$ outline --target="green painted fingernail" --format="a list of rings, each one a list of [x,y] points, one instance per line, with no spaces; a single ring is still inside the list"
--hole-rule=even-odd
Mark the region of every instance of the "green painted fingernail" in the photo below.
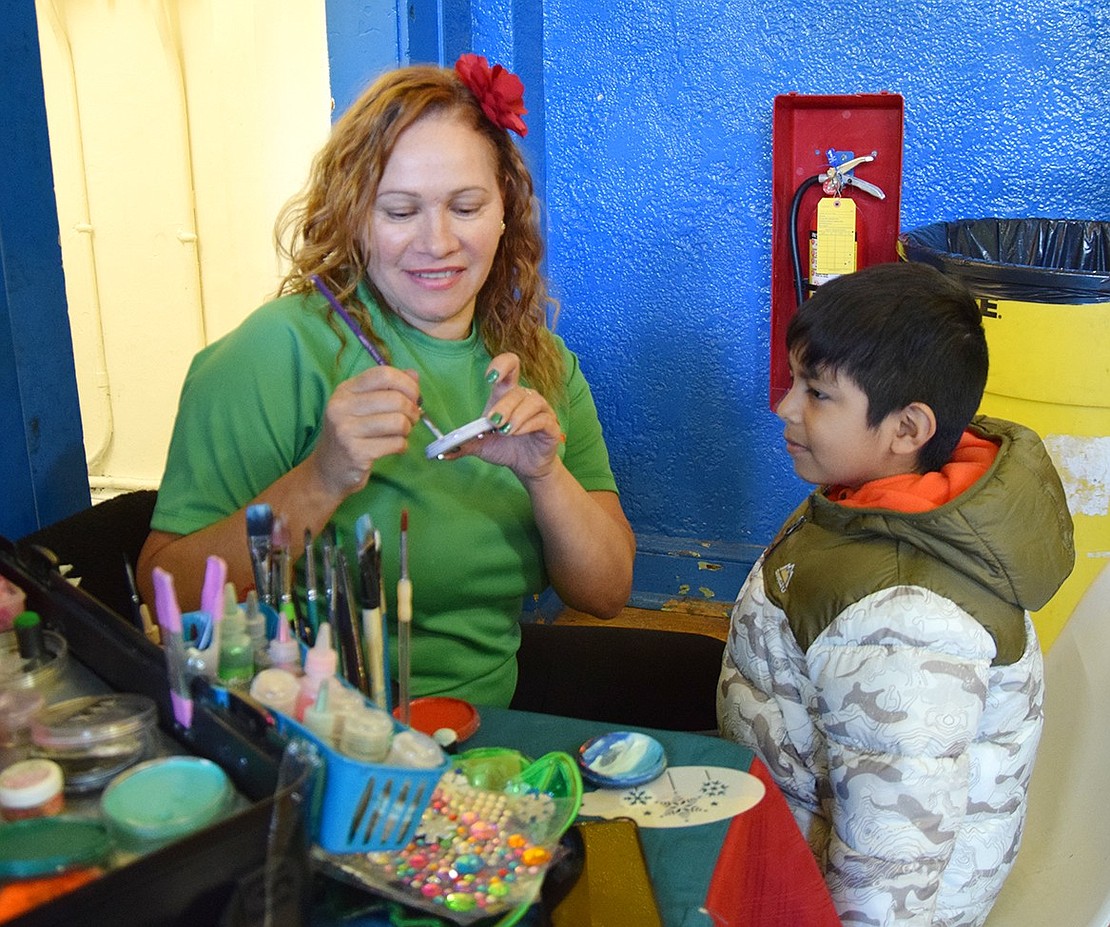
[[[499,371],[493,368],[486,376],[487,383],[492,384],[496,382],[499,378]]]
[[[502,421],[503,417],[500,413],[494,413],[490,417],[490,421],[496,426],[500,425]]]
[[[512,426],[511,422],[507,422],[498,429],[500,433],[504,434],[508,434],[511,430]]]

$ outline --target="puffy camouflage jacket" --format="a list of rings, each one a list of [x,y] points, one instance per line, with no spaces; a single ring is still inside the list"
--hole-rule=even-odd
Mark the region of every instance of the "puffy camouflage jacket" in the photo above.
[[[1035,433],[1007,422],[979,417],[970,430],[1001,443],[995,462],[973,486],[940,508],[917,514],[839,506],[816,492],[797,510],[752,570],[735,604],[717,695],[720,733],[754,748],[772,771],[812,847],[845,925],[975,925],[983,922],[1015,858],[1023,827],[1027,788],[1042,724],[1042,659],[1027,611],[1042,607],[1066,578],[1074,561],[1071,520],[1058,476]]]

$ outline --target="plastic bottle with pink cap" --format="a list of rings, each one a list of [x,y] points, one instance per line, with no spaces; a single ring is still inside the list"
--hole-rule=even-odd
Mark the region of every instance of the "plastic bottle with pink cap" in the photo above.
[[[295,716],[298,721],[303,721],[306,709],[316,701],[321,686],[328,679],[336,676],[338,667],[338,654],[331,643],[331,625],[327,622],[322,622],[319,627],[314,646],[307,650],[304,658],[303,669],[304,674],[300,681],[300,689],[296,703]]]

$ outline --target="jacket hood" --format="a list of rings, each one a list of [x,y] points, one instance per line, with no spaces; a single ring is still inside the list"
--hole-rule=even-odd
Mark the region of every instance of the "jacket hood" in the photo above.
[[[853,508],[838,505],[818,493],[813,495],[810,516],[815,522],[850,536],[882,536],[906,543],[943,562],[1018,607],[1034,611],[1044,606],[1071,572],[1074,562],[1073,526],[1062,483],[1039,437],[1029,429],[1012,422],[980,416],[969,427],[974,433],[999,443],[1001,449],[990,468],[974,485],[946,504],[925,513],[896,513],[881,509]]]

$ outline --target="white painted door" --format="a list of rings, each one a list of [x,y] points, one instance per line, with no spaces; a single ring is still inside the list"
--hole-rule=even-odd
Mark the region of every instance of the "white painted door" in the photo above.
[[[329,132],[331,103],[323,0],[36,0],[63,260],[93,501],[126,489],[156,487],[161,476],[181,384],[194,352],[224,334],[274,292],[282,273],[273,244],[273,223],[282,204],[302,187],[312,157]]]

